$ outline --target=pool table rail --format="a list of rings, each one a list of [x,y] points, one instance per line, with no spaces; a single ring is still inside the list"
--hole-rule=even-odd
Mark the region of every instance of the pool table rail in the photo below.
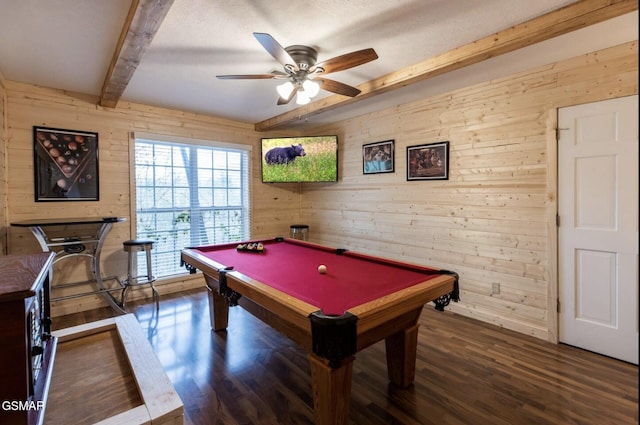
[[[411,311],[417,308],[421,309],[426,304],[444,295],[449,294],[454,291],[455,281],[455,277],[448,275],[441,275],[418,284],[389,294],[372,301],[350,308],[349,312],[355,315],[359,318],[359,327],[361,331],[365,331],[389,320],[389,319],[405,312]]]

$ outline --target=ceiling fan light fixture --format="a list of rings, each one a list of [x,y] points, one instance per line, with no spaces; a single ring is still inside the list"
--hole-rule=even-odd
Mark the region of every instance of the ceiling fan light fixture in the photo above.
[[[310,98],[312,98],[316,96],[319,92],[320,87],[318,83],[314,81],[308,79],[304,81],[302,85],[304,89],[305,94]]]
[[[276,87],[278,93],[282,99],[288,99],[295,88],[295,87],[292,82],[288,81]]]
[[[305,91],[301,90],[299,90],[296,96],[296,103],[299,105],[305,105],[309,103],[311,98],[307,95]]]
[[[378,58],[373,48],[363,49],[342,55],[317,63],[317,50],[311,47],[303,45],[294,45],[283,48],[270,34],[253,32],[254,36],[266,51],[284,67],[284,71],[272,71],[267,74],[255,74],[217,75],[218,79],[281,79],[290,80],[276,87],[279,97],[277,105],[287,105],[297,94],[297,104],[302,105],[308,104],[312,98],[318,94],[320,89],[340,95],[354,97],[361,93],[361,90],[343,83],[325,78],[324,75],[344,70],[367,63]],[[318,77],[319,73],[324,76],[322,78]]]

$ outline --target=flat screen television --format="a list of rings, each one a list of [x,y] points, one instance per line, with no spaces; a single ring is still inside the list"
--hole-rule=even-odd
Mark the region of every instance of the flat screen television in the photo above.
[[[267,138],[261,138],[262,174],[262,183],[268,183],[330,182],[336,182],[338,178],[338,138],[334,134],[324,136],[314,136]]]

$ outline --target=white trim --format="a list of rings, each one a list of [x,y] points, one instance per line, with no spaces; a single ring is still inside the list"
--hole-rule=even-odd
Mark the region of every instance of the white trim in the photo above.
[[[201,145],[226,149],[231,149],[242,150],[251,152],[253,147],[250,145],[241,144],[194,138],[184,137],[169,135],[162,135],[153,133],[137,132],[133,132],[134,139],[164,142],[179,144]]]

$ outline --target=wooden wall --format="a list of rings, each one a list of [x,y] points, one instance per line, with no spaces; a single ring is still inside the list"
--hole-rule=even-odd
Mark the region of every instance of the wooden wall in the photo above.
[[[261,185],[259,139],[267,134],[253,132],[253,125],[136,104],[122,103],[114,110],[97,107],[93,97],[5,81],[5,146],[7,169],[7,210],[2,231],[8,230],[8,253],[22,253],[39,249],[29,231],[8,227],[9,222],[42,217],[95,216],[125,216],[129,223],[115,225],[106,243],[103,264],[106,274],[126,272],[122,241],[131,238],[130,133],[140,131],[254,145],[252,177],[253,237],[269,237],[288,233],[291,222],[309,223],[313,241],[458,271],[461,277],[462,302],[449,307],[459,313],[545,339],[554,340],[556,314],[551,307],[557,295],[554,240],[556,203],[554,133],[556,108],[638,93],[638,58],[637,41],[551,65],[315,129],[307,133],[340,135],[340,183],[321,185]],[[100,166],[101,198],[100,202],[34,203],[33,197],[32,125],[37,125],[99,132],[100,138]],[[450,177],[448,181],[405,181],[406,147],[446,140],[451,144]],[[362,175],[362,144],[390,139],[396,142],[396,170],[394,174]],[[68,300],[53,307],[56,315],[104,305],[99,298]],[[161,293],[202,284],[190,281],[173,281],[160,287]],[[492,283],[500,283],[500,294],[491,294]]]
[[[114,225],[105,243],[102,258],[103,275],[125,276],[127,267],[126,256],[122,249],[122,242],[135,237],[131,224],[135,221],[130,200],[133,187],[130,182],[132,173],[131,160],[132,132],[136,131],[253,145],[251,190],[252,214],[252,234],[256,237],[269,237],[288,233],[290,224],[299,221],[300,186],[267,186],[260,183],[260,135],[253,130],[253,125],[194,114],[122,102],[114,109],[100,108],[95,97],[8,81],[6,85],[7,136],[4,145],[7,155],[7,197],[8,213],[3,222],[2,232],[8,231],[8,252],[12,254],[39,251],[39,247],[28,229],[8,226],[12,222],[46,217],[55,218],[93,216],[119,216],[127,218],[127,222]],[[35,202],[33,175],[33,136],[32,129],[33,125],[99,132],[100,200],[91,202]],[[54,303],[52,312],[57,315],[94,308],[106,304],[99,298],[91,296]],[[83,280],[86,276],[85,270],[69,267],[70,259],[56,265],[54,281],[65,282]],[[170,281],[165,286],[158,282],[160,294],[205,284],[198,279]],[[134,291],[132,298],[150,295],[144,291]]]
[[[0,74],[0,227],[0,255],[6,255],[7,236],[6,227],[2,224],[6,222],[7,207],[6,192],[7,175],[6,177],[6,146],[5,142],[6,138],[6,116],[5,118],[6,108],[5,83],[2,74]]]
[[[7,125],[7,121],[5,116],[6,112],[6,93],[4,77],[0,73],[0,227],[0,255],[5,255],[7,252],[7,228],[3,225],[7,220],[7,171],[6,162],[7,158],[5,154],[6,150]]]
[[[302,220],[309,225],[312,239],[321,243],[453,270],[459,273],[462,302],[450,305],[453,311],[545,339],[556,340],[556,314],[553,308],[557,299],[555,240],[556,189],[555,174],[555,124],[556,108],[638,93],[638,58],[637,41],[535,69],[505,78],[487,82],[316,129],[315,134],[338,134],[340,139],[341,177],[339,184],[319,187],[304,185],[302,201]],[[406,147],[441,141],[450,141],[450,176],[448,181],[406,181]],[[362,144],[395,139],[395,174],[362,175]],[[492,283],[500,283],[500,294],[492,294]]]

